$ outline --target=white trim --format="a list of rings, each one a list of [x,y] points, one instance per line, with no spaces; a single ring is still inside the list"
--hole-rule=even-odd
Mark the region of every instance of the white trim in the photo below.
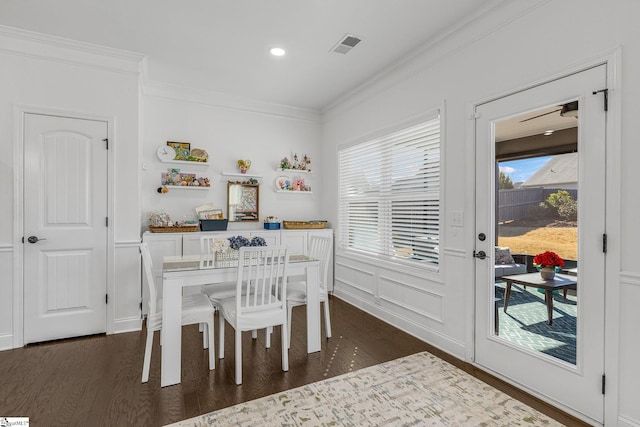
[[[24,202],[24,161],[23,157],[24,143],[24,124],[25,114],[47,115],[105,122],[108,127],[109,149],[107,153],[108,164],[107,171],[107,213],[110,219],[107,231],[107,278],[106,291],[109,295],[114,293],[115,261],[115,202],[115,118],[92,115],[84,113],[27,105],[14,105],[14,233],[13,248],[22,248],[22,239],[24,232],[23,206]],[[24,301],[23,297],[24,287],[24,257],[22,249],[14,249],[13,302],[13,348],[24,347]],[[115,308],[111,310],[107,306],[106,334],[113,333],[114,312]]]
[[[127,318],[119,319],[114,322],[112,334],[132,332],[140,331],[142,328],[142,320],[141,316],[131,317]]]
[[[619,278],[621,284],[636,286],[640,286],[640,273],[631,272],[625,271],[619,273],[620,280]]]
[[[605,225],[608,236],[608,250],[605,260],[605,317],[604,370],[606,374],[607,389],[604,398],[604,425],[615,425],[619,412],[619,381],[620,317],[618,313],[620,309],[620,286],[615,284],[622,278],[620,274],[622,233],[621,228],[622,201],[621,190],[621,150],[622,142],[621,133],[622,103],[621,99],[622,89],[621,85],[622,53],[621,48],[617,47],[603,56],[607,69],[607,86],[609,90],[609,110],[607,114],[606,133],[606,176]]]
[[[60,63],[100,69],[112,72],[135,74],[140,73],[140,61],[144,58],[143,54],[73,40],[16,28],[0,25],[0,51],[9,54]]]
[[[150,80],[146,79],[146,61],[143,70],[143,77],[141,81],[141,91],[143,96],[160,98],[193,103],[230,110],[235,110],[248,113],[261,114],[289,119],[321,123],[321,113],[317,110],[307,109],[272,103],[263,102],[215,91]]]
[[[6,334],[4,335],[0,335],[0,351],[9,350],[16,347],[13,344],[14,340],[14,336],[11,334]]]
[[[444,248],[442,253],[447,256],[450,256],[460,258],[466,258],[468,253],[466,250],[457,248],[451,248],[447,247],[445,248]]]
[[[623,416],[619,416],[618,419],[617,424],[614,424],[620,427],[640,427],[640,421],[632,420],[628,418]]]

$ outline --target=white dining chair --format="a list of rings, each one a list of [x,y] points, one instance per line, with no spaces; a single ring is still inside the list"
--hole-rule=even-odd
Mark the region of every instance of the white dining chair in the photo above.
[[[215,369],[214,313],[214,309],[209,299],[203,294],[200,293],[192,295],[185,295],[182,299],[182,325],[200,324],[205,325],[203,329],[203,348],[209,349],[209,366],[210,370]],[[140,250],[145,274],[149,290],[149,307],[146,326],[147,333],[142,378],[143,383],[148,382],[150,366],[151,355],[153,344],[153,338],[155,331],[161,331],[162,327],[162,300],[158,293],[153,275],[152,261],[150,253],[146,243],[141,243]]]
[[[316,236],[311,236],[309,242],[309,247],[308,254],[311,258],[318,259],[320,264],[319,290],[320,290],[319,300],[324,306],[325,330],[327,339],[331,337],[331,326],[327,284],[328,270],[332,252],[332,240],[330,237]],[[288,283],[287,292],[288,321],[289,327],[289,346],[291,342],[292,316],[293,307],[304,305],[307,303],[306,281],[292,281]]]
[[[264,328],[269,329],[276,325],[281,325],[282,353],[282,371],[288,371],[288,335],[286,302],[287,282],[287,272],[289,260],[289,254],[286,247],[276,246],[244,247],[240,248],[235,296],[220,301],[219,344],[220,359],[224,357],[224,333],[225,323],[223,319],[235,329],[235,381],[239,386],[242,382],[242,332],[255,330]]]
[[[235,296],[236,282],[225,282],[201,286],[201,292],[207,295],[217,311],[219,300]],[[215,240],[221,238],[214,235],[203,235],[200,239],[200,269],[211,268],[215,268],[215,251],[212,247],[212,245]]]

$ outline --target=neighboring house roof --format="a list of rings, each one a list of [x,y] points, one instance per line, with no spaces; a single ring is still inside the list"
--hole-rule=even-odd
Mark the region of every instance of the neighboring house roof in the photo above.
[[[554,156],[528,179],[522,185],[522,187],[546,187],[564,184],[575,184],[578,180],[577,172],[578,158],[578,152],[559,155]]]

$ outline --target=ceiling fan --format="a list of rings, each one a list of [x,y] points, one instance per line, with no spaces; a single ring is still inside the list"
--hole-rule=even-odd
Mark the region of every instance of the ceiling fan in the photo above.
[[[560,105],[558,109],[542,114],[520,121],[520,123],[532,120],[541,117],[558,112],[560,112],[560,116],[565,117],[573,117],[577,118],[578,114],[578,101],[574,101]]]

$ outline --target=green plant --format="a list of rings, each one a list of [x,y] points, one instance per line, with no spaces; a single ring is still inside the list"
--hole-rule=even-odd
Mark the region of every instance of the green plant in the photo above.
[[[546,204],[553,207],[558,217],[567,221],[575,221],[577,218],[577,202],[573,199],[568,191],[564,190],[560,190],[555,193],[550,194],[546,201]]]
[[[499,171],[498,182],[498,188],[501,189],[513,189],[514,185],[512,179],[501,170]]]

